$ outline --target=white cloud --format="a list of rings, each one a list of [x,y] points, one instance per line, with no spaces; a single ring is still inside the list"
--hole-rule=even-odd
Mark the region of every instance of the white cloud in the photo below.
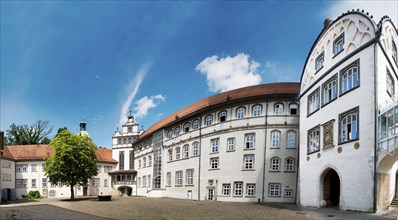
[[[260,64],[254,60],[250,61],[249,58],[250,56],[246,54],[241,53],[233,57],[228,56],[223,58],[219,57],[216,55],[206,58],[196,66],[196,70],[205,75],[207,79],[207,84],[210,91],[215,92],[222,92],[238,88],[247,86],[260,84],[262,80],[261,76],[258,72],[258,68],[260,67]]]
[[[131,82],[130,91],[128,97],[124,103],[123,103],[120,115],[119,124],[124,124],[126,120],[127,113],[130,106],[135,97],[144,78],[149,69],[149,65],[143,65],[138,71],[136,75],[132,81]]]
[[[134,106],[134,114],[136,118],[141,118],[145,117],[148,113],[148,111],[149,109],[157,107],[160,103],[165,101],[165,96],[158,94],[159,95],[151,96],[152,97],[145,96],[135,102],[136,106],[135,108]]]
[[[377,23],[379,22],[382,16],[386,15],[390,17],[395,25],[396,27],[398,24],[398,1],[384,0],[385,1],[379,0],[381,1],[338,1],[325,11],[325,16],[330,18],[334,20],[340,15],[347,12],[349,10],[356,9],[363,10],[373,16],[373,20]]]

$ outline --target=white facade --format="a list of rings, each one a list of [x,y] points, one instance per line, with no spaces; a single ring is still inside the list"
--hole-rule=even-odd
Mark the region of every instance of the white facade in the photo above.
[[[323,207],[321,206],[338,205],[341,209],[350,210],[373,211],[377,200],[382,198],[375,196],[376,184],[375,178],[377,131],[377,117],[379,106],[393,100],[386,91],[386,68],[390,70],[396,82],[397,65],[386,62],[392,58],[382,51],[390,51],[379,44],[378,33],[395,36],[389,37],[390,43],[393,37],[397,41],[395,30],[391,32],[391,22],[384,22],[381,26],[390,26],[390,30],[387,34],[378,27],[368,16],[360,12],[349,12],[329,23],[325,21],[325,27],[315,43],[308,56],[301,80],[300,104],[300,169],[299,173],[300,205]]]

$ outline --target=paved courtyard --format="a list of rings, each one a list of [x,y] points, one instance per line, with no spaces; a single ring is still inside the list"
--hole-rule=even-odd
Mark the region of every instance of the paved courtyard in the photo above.
[[[93,198],[85,198],[73,202],[57,199],[44,199],[37,201],[30,201],[7,204],[0,205],[0,219],[90,219],[194,219],[397,219],[397,211],[391,211],[383,215],[379,214],[355,212],[342,211],[335,209],[321,209],[285,204],[266,204],[244,203],[196,201],[192,201],[164,198],[124,197],[113,197],[111,202],[100,202]]]

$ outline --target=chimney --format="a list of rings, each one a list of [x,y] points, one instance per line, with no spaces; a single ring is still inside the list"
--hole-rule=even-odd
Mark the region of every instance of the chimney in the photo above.
[[[331,18],[326,18],[324,22],[324,29],[328,28],[332,23],[334,21],[330,19]]]

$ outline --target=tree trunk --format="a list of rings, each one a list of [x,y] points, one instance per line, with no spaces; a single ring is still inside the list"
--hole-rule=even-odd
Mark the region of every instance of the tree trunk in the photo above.
[[[70,186],[71,195],[70,200],[73,201],[74,199],[74,186],[72,183]]]

